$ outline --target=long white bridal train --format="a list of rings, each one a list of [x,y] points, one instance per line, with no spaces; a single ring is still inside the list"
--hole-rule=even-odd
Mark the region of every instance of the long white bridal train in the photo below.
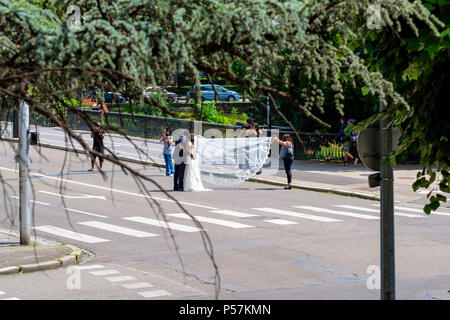
[[[207,191],[211,190],[204,187],[202,182],[207,182],[217,186],[227,187],[228,186],[234,186],[241,183],[257,173],[263,166],[269,155],[272,141],[270,137],[220,138],[208,139],[201,136],[195,136],[195,140],[193,153],[196,160],[189,160],[186,168],[184,186],[184,191]]]

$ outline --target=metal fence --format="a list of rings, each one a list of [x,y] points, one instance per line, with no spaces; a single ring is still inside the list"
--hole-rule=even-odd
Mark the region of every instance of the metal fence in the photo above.
[[[95,111],[84,111],[90,118],[94,122],[100,122],[107,127],[119,130],[127,135],[151,139],[159,138],[163,129],[168,128],[172,131],[179,129],[186,129],[194,133],[195,121],[191,120],[134,114],[130,114],[114,112],[102,113]],[[298,132],[304,144],[306,153],[294,133],[283,128],[276,128],[279,133],[279,139],[286,133],[290,134],[294,142],[295,157],[298,159],[316,159],[335,160],[343,158],[342,146],[331,143],[335,134],[326,134]],[[218,130],[223,137],[227,136],[227,130],[235,130],[240,128],[235,126],[205,122],[201,122],[201,129],[203,134],[210,129]],[[73,129],[80,130],[90,130],[88,124],[78,115],[69,111],[66,116],[67,122]],[[55,125],[50,120],[40,115],[35,115],[32,120],[33,124],[40,126],[50,127]],[[271,135],[275,134],[276,130],[272,130]]]
[[[153,139],[159,138],[163,129],[168,128],[172,131],[179,129],[186,129],[194,133],[195,121],[191,120],[134,114],[120,113],[116,112],[102,113],[95,111],[84,111],[94,122],[100,121],[104,125],[111,128],[115,128],[128,135],[131,136]],[[304,149],[294,132],[288,130],[284,127],[274,128],[278,130],[280,139],[284,134],[288,133],[292,137],[294,144],[295,159],[316,160],[340,160],[344,158],[344,154],[342,148],[342,144],[335,144],[332,141],[336,134],[328,133],[319,133],[297,132],[304,144]],[[79,130],[90,130],[88,124],[78,115],[74,113],[68,112],[66,116],[68,124],[74,129]],[[227,125],[213,123],[201,122],[202,134],[211,129],[218,130],[225,137],[228,130],[235,130],[239,127]],[[56,125],[44,116],[35,114],[31,119],[32,125],[51,127]],[[410,157],[406,159],[405,163],[419,163],[419,156]],[[272,136],[277,131],[271,131]]]
[[[294,144],[294,150],[295,158],[300,159],[309,159],[332,160],[336,160],[343,159],[344,156],[342,144],[333,143],[333,138],[337,135],[330,133],[317,133],[297,132],[302,142],[299,141],[296,134],[292,131],[284,130],[279,131],[280,139],[284,134],[288,134],[292,137]]]

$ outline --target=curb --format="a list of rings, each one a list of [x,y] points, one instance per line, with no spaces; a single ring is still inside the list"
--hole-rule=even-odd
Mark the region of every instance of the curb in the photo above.
[[[310,191],[335,194],[345,196],[355,197],[368,200],[381,201],[379,196],[370,195],[362,193],[343,190],[338,190],[330,188],[325,188],[306,186],[292,183],[292,187],[295,189],[300,189]],[[147,161],[143,160],[138,160],[120,156],[116,156],[117,160],[128,162],[156,167],[165,168],[165,165]],[[50,144],[38,143],[38,146],[48,148],[55,149],[72,152],[80,154],[86,154],[86,150],[81,150],[69,147],[58,146]],[[265,179],[257,178],[250,178],[246,181],[272,185],[283,186],[286,184],[279,182]],[[17,138],[2,138],[1,140],[13,142],[17,142]],[[110,157],[108,154],[105,158]]]
[[[64,267],[70,265],[80,263],[82,256],[85,252],[77,247],[70,245],[64,245],[69,248],[73,251],[71,253],[59,259],[52,260],[44,262],[37,264],[29,264],[21,266],[15,266],[0,268],[0,275],[3,275],[19,273],[25,273],[45,270],[56,269],[60,267]]]
[[[331,193],[344,196],[348,196],[360,198],[367,200],[371,200],[380,201],[380,197],[357,192],[348,191],[344,190],[339,190],[328,188],[324,188],[307,186],[291,183],[293,189],[298,189],[317,192],[327,193]],[[285,186],[286,183],[279,182],[265,179],[257,178],[250,178],[246,181],[252,182],[261,183],[272,185],[281,186]]]

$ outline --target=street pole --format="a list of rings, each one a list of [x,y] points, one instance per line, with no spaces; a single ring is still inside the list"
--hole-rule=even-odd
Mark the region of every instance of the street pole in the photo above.
[[[13,112],[13,138],[17,138],[19,137],[19,133],[18,114],[17,110],[14,107]]]
[[[267,123],[268,133],[270,137],[271,125],[270,108],[270,103],[269,96],[267,96]]]
[[[19,207],[20,229],[20,245],[26,245],[30,244],[31,224],[29,203],[30,195],[29,168],[29,105],[24,101],[20,104],[19,119],[19,142],[18,146],[19,174]]]
[[[395,300],[395,269],[394,216],[394,205],[393,170],[389,163],[385,166],[380,164],[380,227],[381,267],[381,300]],[[387,127],[389,119],[380,121],[381,155],[381,160],[389,156],[392,151],[392,129]],[[380,101],[380,112],[386,111],[386,106]]]

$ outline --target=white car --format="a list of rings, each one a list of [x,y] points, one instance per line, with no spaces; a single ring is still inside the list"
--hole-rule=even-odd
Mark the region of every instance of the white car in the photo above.
[[[171,101],[176,102],[178,101],[178,97],[176,93],[170,92],[163,88],[159,87],[148,87],[143,91],[143,95],[145,96],[149,96],[152,94],[160,93],[161,94],[164,96],[164,100],[167,101]]]

